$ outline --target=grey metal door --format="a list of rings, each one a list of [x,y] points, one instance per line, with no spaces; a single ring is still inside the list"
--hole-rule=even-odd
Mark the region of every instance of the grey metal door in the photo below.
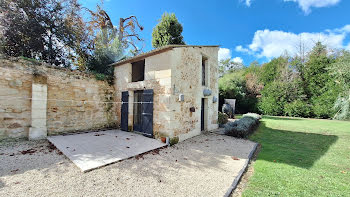
[[[144,133],[144,135],[151,137],[153,137],[153,89],[143,90],[142,113],[142,133]]]
[[[122,93],[122,97],[121,102],[122,100],[121,113],[121,130],[128,131],[128,103],[129,95],[127,91],[123,92]]]
[[[201,100],[201,131],[205,130],[204,129],[205,122],[204,113],[204,109],[205,105],[204,104],[205,100],[203,97]]]

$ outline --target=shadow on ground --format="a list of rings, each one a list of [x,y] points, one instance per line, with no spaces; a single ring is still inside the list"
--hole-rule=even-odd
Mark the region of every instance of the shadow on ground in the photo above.
[[[268,127],[263,120],[261,124],[258,129],[258,130],[251,138],[252,140],[257,142],[262,145],[262,150],[259,154],[257,160],[265,160],[271,162],[282,163],[308,169],[312,167],[317,160],[319,160],[338,139],[338,136],[332,135],[326,135],[311,133],[306,133],[294,131],[282,130],[275,129]],[[266,119],[281,120],[285,121],[286,120],[297,121],[302,119],[289,119],[274,117],[263,117]]]

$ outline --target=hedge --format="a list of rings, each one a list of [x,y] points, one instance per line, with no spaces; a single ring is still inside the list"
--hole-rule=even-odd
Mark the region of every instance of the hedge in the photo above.
[[[255,130],[255,129],[258,125],[261,118],[261,116],[257,114],[251,113],[247,113],[249,114],[244,114],[242,118],[233,122],[229,122],[224,126],[225,128],[225,133],[226,135],[240,138],[245,138],[252,134]]]

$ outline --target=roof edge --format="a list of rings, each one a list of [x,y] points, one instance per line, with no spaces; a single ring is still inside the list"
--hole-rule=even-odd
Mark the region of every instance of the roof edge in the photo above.
[[[170,50],[174,48],[191,47],[220,47],[220,45],[168,45],[161,47],[135,56],[130,58],[125,59],[117,62],[115,62],[109,65],[114,67],[120,65],[132,62],[141,60],[145,58]]]

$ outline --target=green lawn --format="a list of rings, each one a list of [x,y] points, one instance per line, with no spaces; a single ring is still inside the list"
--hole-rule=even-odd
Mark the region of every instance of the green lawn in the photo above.
[[[249,138],[261,144],[262,148],[254,165],[254,174],[249,180],[248,186],[243,193],[243,196],[334,196],[350,196],[350,122],[325,120],[307,119],[288,118],[264,116],[262,120],[261,124],[256,133]]]

